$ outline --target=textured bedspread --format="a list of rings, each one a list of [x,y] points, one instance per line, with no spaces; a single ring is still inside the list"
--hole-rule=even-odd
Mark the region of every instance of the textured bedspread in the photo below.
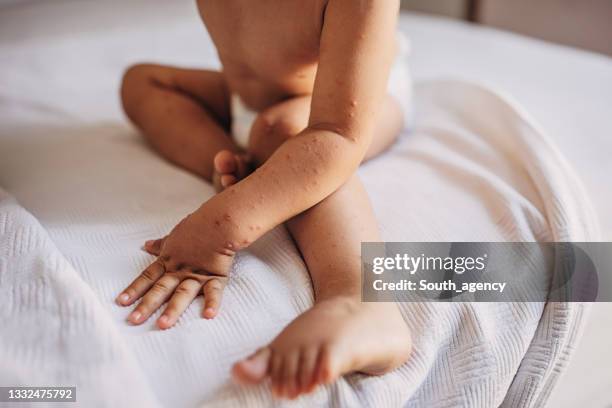
[[[153,320],[139,328],[125,323],[129,310],[114,305],[115,295],[152,260],[139,249],[144,240],[161,236],[214,192],[208,184],[162,161],[120,117],[116,91],[121,70],[129,63],[146,57],[178,64],[215,65],[215,57],[197,21],[184,19],[185,7],[158,0],[158,14],[142,16],[144,23],[93,2],[60,2],[52,7],[61,16],[74,9],[105,23],[103,28],[89,28],[86,18],[71,19],[72,29],[87,32],[78,37],[63,34],[15,39],[16,43],[0,44],[0,187],[0,260],[0,385],[75,385],[80,406],[269,406],[273,403],[266,387],[240,388],[229,382],[230,364],[273,338],[279,330],[312,303],[312,291],[305,266],[285,230],[280,226],[238,255],[219,317],[212,322],[200,319],[201,299],[196,300],[172,330],[156,331]],[[418,85],[416,127],[383,156],[362,167],[360,173],[369,191],[386,241],[425,241],[592,240],[598,237],[588,197],[563,157],[528,117],[489,89],[456,81],[434,81]],[[403,304],[402,312],[414,335],[414,354],[408,363],[384,377],[349,376],[314,394],[282,406],[381,406],[438,407],[541,406],[570,356],[579,333],[585,309],[581,304]],[[51,11],[42,3],[25,14],[49,15]],[[135,3],[140,16],[145,2]],[[4,21],[2,30],[18,22]]]
[[[79,401],[85,405],[100,398],[114,405],[120,401],[146,401],[146,405],[186,405],[270,406],[271,400],[267,387],[239,388],[229,381],[230,364],[270,340],[281,328],[313,302],[310,282],[302,260],[283,227],[276,228],[237,257],[219,318],[209,322],[200,318],[201,299],[196,300],[172,330],[158,331],[151,321],[139,328],[124,323],[128,310],[114,305],[113,298],[151,259],[138,248],[145,239],[160,235],[212,193],[210,186],[161,161],[128,126],[107,124],[76,126],[36,126],[2,138],[1,174],[13,176],[7,186],[43,225],[4,193],[0,202],[1,253],[0,274],[0,306],[5,324],[0,337],[1,382],[17,384],[77,384]],[[403,137],[390,152],[359,170],[373,200],[386,240],[590,240],[596,235],[591,211],[572,172],[553,146],[525,117],[493,93],[478,86],[444,80],[419,86],[417,128]],[[414,335],[414,352],[410,362],[384,377],[350,376],[293,403],[305,407],[330,403],[336,406],[499,406],[539,406],[565,363],[580,326],[583,306],[531,303],[431,304],[402,304],[403,314]]]

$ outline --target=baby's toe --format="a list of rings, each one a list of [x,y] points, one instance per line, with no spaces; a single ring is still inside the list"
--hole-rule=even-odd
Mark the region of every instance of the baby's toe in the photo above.
[[[336,348],[333,348],[331,344],[324,344],[321,348],[314,376],[315,387],[317,385],[328,384],[334,381],[339,375],[339,363],[341,351]]]
[[[314,376],[319,354],[319,349],[316,347],[308,347],[302,353],[298,374],[297,376],[298,380],[298,389],[299,393],[306,393],[311,392],[314,388]]]
[[[214,165],[215,171],[222,175],[234,173],[238,170],[236,161],[234,153],[230,151],[226,150],[222,150],[215,155],[214,161]]]
[[[236,382],[246,384],[256,384],[261,382],[266,376],[270,359],[271,353],[270,349],[268,347],[261,349],[246,359],[235,364],[232,370],[233,377]]]
[[[280,353],[276,352],[272,354],[270,359],[269,376],[270,377],[272,394],[276,397],[280,397],[281,388],[283,371],[283,357]]]
[[[220,178],[220,183],[223,188],[226,188],[236,183],[237,179],[234,175],[230,174],[222,174]]]
[[[249,175],[252,170],[252,164],[249,155],[245,154],[235,155],[236,167],[236,174],[239,179],[242,179]]]
[[[282,382],[281,386],[280,391],[281,396],[294,399],[298,395],[296,378],[298,373],[298,368],[300,360],[300,351],[296,349],[285,356],[283,366],[283,373]]]

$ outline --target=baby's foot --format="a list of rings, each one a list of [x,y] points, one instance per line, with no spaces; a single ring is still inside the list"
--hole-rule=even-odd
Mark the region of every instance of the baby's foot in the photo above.
[[[244,384],[257,384],[269,377],[271,381],[273,394],[278,397],[296,398],[299,394],[311,392],[317,385],[331,383],[339,377],[352,372],[360,372],[373,375],[383,374],[399,366],[407,360],[411,351],[411,339],[409,331],[395,304],[385,303],[362,303],[357,300],[337,298],[319,302],[311,309],[297,318],[269,345],[257,351],[249,357],[235,364],[232,371],[235,380]]]
[[[227,150],[222,150],[215,155],[214,162],[214,169],[213,182],[215,189],[219,192],[241,180],[251,172],[251,164],[247,154],[237,154]]]

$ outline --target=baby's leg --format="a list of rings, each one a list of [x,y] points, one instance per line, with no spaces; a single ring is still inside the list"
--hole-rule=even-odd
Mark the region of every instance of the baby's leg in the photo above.
[[[301,132],[307,125],[309,116],[311,96],[303,96],[290,99],[276,105],[260,114],[253,125],[250,136],[248,149],[256,164],[260,165],[267,160],[282,143]],[[364,158],[364,162],[379,155],[393,144],[402,129],[402,112],[398,102],[389,95],[384,101],[376,129],[376,133]]]
[[[237,147],[227,133],[230,123],[230,112],[228,91],[222,73],[213,71],[182,69],[157,65],[141,64],[134,66],[127,70],[123,78],[121,94],[124,109],[127,115],[160,154],[170,161],[208,180],[212,180],[214,157],[221,150],[237,151]]]
[[[411,348],[410,335],[396,305],[391,303],[361,303],[361,271],[360,242],[379,241],[378,227],[366,193],[358,177],[354,176],[338,190],[320,203],[287,223],[290,231],[297,243],[309,269],[315,292],[315,306],[292,322],[274,341],[234,367],[234,375],[240,382],[257,383],[269,376],[275,395],[290,397],[312,390],[316,385],[330,382],[344,374],[357,371],[380,375],[398,366],[408,358]],[[367,154],[368,159],[382,151],[393,142],[400,130],[401,118],[397,105],[389,98],[381,114],[375,141]],[[301,128],[305,126],[309,108],[295,101],[284,106],[293,108],[289,113],[276,110],[267,113],[270,120],[276,120],[276,126],[266,128],[292,130],[300,127],[294,121],[302,116]],[[261,152],[258,161],[266,160],[265,154]],[[294,122],[278,125],[289,118]],[[271,135],[280,140],[282,135]]]

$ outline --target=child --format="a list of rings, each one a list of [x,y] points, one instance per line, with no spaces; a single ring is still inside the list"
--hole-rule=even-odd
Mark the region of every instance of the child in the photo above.
[[[360,299],[360,242],[380,240],[377,225],[365,190],[355,172],[360,163],[381,153],[391,145],[401,131],[409,91],[399,83],[391,83],[397,95],[386,94],[385,88],[396,52],[395,30],[399,4],[397,0],[266,0],[262,1],[240,0],[212,1],[198,0],[198,9],[217,49],[223,68],[221,72],[185,69],[153,65],[135,65],[124,76],[121,94],[125,112],[160,154],[180,166],[213,182],[220,192],[179,223],[166,238],[145,243],[146,249],[158,257],[117,299],[125,307],[143,298],[128,319],[134,324],[141,324],[168,299],[167,307],[157,322],[160,328],[170,328],[200,291],[205,296],[204,318],[215,318],[235,253],[281,223],[286,223],[309,269],[315,292],[315,306],[288,325],[273,341],[233,367],[233,378],[242,383],[257,384],[269,377],[275,396],[293,398],[352,371],[380,375],[406,362],[411,350],[410,334],[395,303],[362,303]],[[400,72],[399,77],[407,78],[407,72]]]

